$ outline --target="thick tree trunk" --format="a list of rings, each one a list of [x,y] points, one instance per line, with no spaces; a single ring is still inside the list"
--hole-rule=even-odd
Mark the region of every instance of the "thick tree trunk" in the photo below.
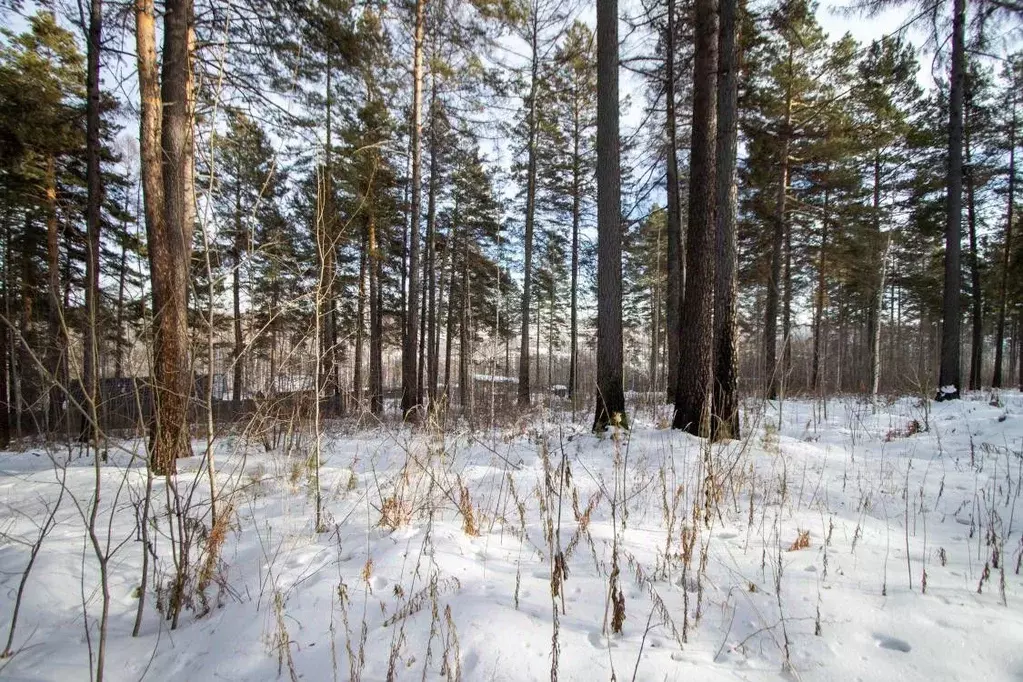
[[[960,265],[963,164],[962,155],[964,122],[963,117],[965,79],[965,40],[966,0],[954,0],[953,19],[951,82],[950,86],[947,186],[944,270],[944,291],[943,295],[941,353],[937,400],[958,399],[961,387],[960,338],[961,318],[960,298],[961,278]]]
[[[404,418],[416,421],[421,403],[419,392],[417,353],[419,337],[420,249],[421,171],[422,101],[423,69],[423,48],[425,28],[425,12],[426,0],[416,0],[415,9],[413,72],[413,96],[411,122],[411,193],[407,308],[404,315],[405,333],[402,354],[402,394],[401,407]]]
[[[169,0],[165,5],[164,39],[161,92],[158,99],[152,100],[149,93],[155,90],[155,83],[149,83],[150,73],[155,77],[155,63],[144,63],[143,53],[155,57],[154,39],[142,38],[143,29],[150,33],[154,28],[151,5],[140,14],[139,67],[143,106],[141,136],[146,147],[154,145],[143,153],[143,164],[152,159],[161,160],[162,200],[162,219],[149,230],[149,210],[147,206],[147,223],[154,309],[154,381],[156,392],[156,415],[151,432],[152,464],[157,473],[174,473],[177,458],[191,455],[187,416],[191,379],[188,358],[187,302],[193,214],[191,203],[192,146],[190,29],[192,20],[192,0]],[[156,138],[151,126],[153,116],[145,111],[148,101],[164,110]],[[144,175],[144,190],[149,187]]]
[[[681,313],[680,361],[675,399],[674,427],[698,436],[709,437],[712,393],[713,329],[713,311],[715,272],[715,233],[714,208],[716,196],[716,119],[718,51],[718,26],[715,0],[695,0],[695,42],[693,84],[693,108],[686,259],[687,263],[687,281],[683,295],[684,304]]]
[[[619,57],[618,36],[618,0],[597,0],[597,181],[598,193],[597,340],[597,387],[594,432],[603,432],[608,425],[619,423],[627,427],[623,382],[622,264],[622,225],[620,187],[619,93],[618,80]]]
[[[529,407],[531,399],[530,392],[530,362],[529,335],[532,276],[533,243],[536,200],[536,179],[537,171],[536,148],[537,141],[536,100],[539,81],[539,36],[538,17],[534,8],[530,21],[531,25],[531,75],[527,121],[527,188],[524,245],[523,290],[521,304],[521,323],[519,377],[517,396],[518,406]]]
[[[680,208],[675,100],[675,40],[676,36],[675,21],[675,0],[667,0],[667,21],[665,41],[665,74],[667,167],[666,180],[667,204],[667,247],[668,277],[666,299],[667,373],[666,396],[667,402],[674,402],[678,377],[682,298],[685,280],[685,259]]]
[[[97,332],[99,309],[100,231],[100,216],[103,194],[100,160],[100,55],[102,32],[102,0],[90,0],[87,58],[87,108],[86,155],[87,159],[86,264],[85,299],[87,318],[83,339],[83,385],[88,413],[82,415],[81,440],[97,442],[99,437],[98,424],[93,422],[93,416],[98,415],[99,391],[99,339]]]
[[[736,183],[738,71],[739,65],[738,30],[738,0],[719,0],[719,16],[717,93],[717,134],[715,152],[716,169],[715,186],[715,286],[714,309],[714,388],[712,434],[715,439],[740,438],[740,426],[738,396],[737,300],[736,235],[737,188]]]
[[[1003,346],[1004,346],[1007,309],[1009,269],[1012,245],[1016,176],[1016,166],[1015,161],[1017,120],[1016,115],[1016,103],[1018,92],[1013,90],[1012,101],[1011,127],[1009,133],[1009,162],[1006,219],[1001,262],[1001,275],[998,296],[998,313],[996,333],[995,353],[992,388],[1000,388],[1002,384]]]
[[[790,144],[791,140],[793,48],[790,45],[788,55],[784,119],[780,134],[781,138],[778,164],[779,182],[776,194],[770,269],[765,314],[764,343],[764,370],[766,374],[766,397],[773,400],[778,397],[780,378],[780,373],[777,361],[777,327],[781,290],[782,262],[787,220],[787,209],[786,205],[789,165]]]

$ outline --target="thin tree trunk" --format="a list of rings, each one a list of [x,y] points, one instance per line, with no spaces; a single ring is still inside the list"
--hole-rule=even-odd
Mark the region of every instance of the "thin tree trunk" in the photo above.
[[[1003,348],[1004,344],[1007,309],[1009,269],[1012,245],[1016,176],[1015,152],[1016,148],[1016,130],[1017,126],[1016,109],[1018,90],[1012,89],[1012,104],[1011,127],[1009,133],[1009,156],[1007,205],[1001,264],[1001,275],[998,296],[998,314],[996,334],[995,353],[992,388],[1001,388],[1002,382]]]
[[[430,133],[430,176],[428,184],[427,233],[426,237],[427,257],[426,273],[428,297],[427,334],[428,338],[427,361],[427,394],[431,410],[437,397],[438,367],[438,359],[435,349],[438,335],[437,324],[437,280],[435,275],[436,245],[436,196],[438,189],[440,168],[438,160],[439,148],[437,130],[439,124],[436,67],[431,72]]]
[[[5,203],[3,221],[3,252],[2,275],[0,281],[3,287],[2,304],[6,323],[0,327],[0,450],[8,447],[10,443],[10,404],[12,371],[10,373],[9,355],[11,355],[10,328],[11,321],[10,308],[11,271],[10,246],[11,232],[10,228],[11,214],[10,206]]]
[[[967,219],[970,254],[971,308],[971,343],[970,366],[968,385],[970,390],[979,390],[981,386],[981,370],[983,350],[983,316],[981,279],[979,269],[979,256],[976,225],[975,170],[972,164],[972,152],[971,148],[973,121],[973,107],[972,86],[967,75],[965,98],[964,127],[965,165],[963,169],[967,202]]]
[[[48,335],[47,382],[48,389],[47,430],[54,433],[63,421],[63,409],[64,395],[62,389],[64,384],[63,359],[67,346],[63,331],[64,327],[59,256],[59,232],[56,202],[56,178],[55,159],[51,154],[47,160],[44,182],[47,222]]]
[[[243,358],[244,348],[244,343],[241,308],[241,269],[242,251],[244,244],[241,199],[241,163],[239,158],[236,172],[238,179],[235,186],[235,229],[233,249],[232,290],[234,344],[233,355],[233,372],[232,401],[236,408],[240,406],[242,398],[244,370]],[[212,366],[209,372],[212,379]]]
[[[679,343],[681,331],[681,311],[685,278],[685,260],[680,209],[675,100],[675,32],[676,0],[667,0],[667,21],[665,41],[665,73],[667,168],[666,180],[667,202],[667,248],[668,276],[666,302],[667,369],[666,398],[668,402],[674,402],[678,378],[679,358]]]
[[[86,402],[92,406],[91,413],[95,415],[99,401],[99,352],[97,330],[99,310],[100,230],[100,214],[103,197],[103,191],[100,162],[100,54],[102,35],[102,0],[90,0],[87,58],[87,129],[86,133],[87,181],[87,200],[86,221],[87,227],[85,300],[87,315],[86,331],[83,335],[83,383]],[[92,423],[90,414],[82,414],[81,440],[96,443],[98,439],[98,424]]]
[[[623,382],[622,269],[622,224],[620,186],[619,92],[618,81],[619,55],[618,30],[618,0],[597,0],[597,184],[598,188],[597,343],[597,387],[594,432],[603,432],[608,425],[618,423],[627,426]]]
[[[472,380],[469,374],[469,363],[471,352],[470,345],[469,312],[471,301],[471,293],[469,285],[469,239],[464,239],[461,279],[461,286],[462,292],[460,310],[459,333],[459,391],[460,403],[464,414],[468,415],[471,411],[471,390]]]
[[[362,410],[364,381],[363,376],[364,331],[365,323],[367,260],[368,236],[367,231],[363,235],[360,251],[357,307],[356,314],[356,325],[353,380],[353,392],[357,410]]]
[[[868,374],[869,390],[872,397],[876,399],[879,389],[881,360],[880,359],[881,321],[888,254],[890,242],[890,236],[885,240],[881,230],[881,164],[879,155],[874,155],[873,168],[872,216],[874,247],[877,254],[877,273],[873,288],[868,315]]]
[[[456,281],[455,274],[456,266],[455,251],[457,247],[458,231],[458,205],[456,197],[453,213],[452,222],[448,244],[449,254],[449,276],[450,280],[448,289],[445,352],[445,369],[444,390],[446,402],[450,403],[454,400],[451,392],[452,358],[452,346],[455,329],[455,309],[454,304],[456,289]],[[458,290],[458,296],[464,296],[464,292]]]
[[[126,240],[121,245],[121,252],[118,267],[118,288],[116,308],[115,331],[114,374],[116,378],[121,378],[125,372],[123,371],[125,348],[124,315],[127,271],[127,256],[128,250]]]
[[[419,335],[420,247],[421,173],[422,101],[423,69],[423,48],[425,28],[425,12],[426,0],[415,0],[415,20],[413,42],[413,96],[411,122],[411,184],[410,224],[407,307],[404,321],[406,330],[402,353],[402,395],[401,406],[403,417],[414,421],[418,419],[418,412],[421,401],[419,391],[417,354]]]
[[[687,281],[683,295],[684,304],[681,313],[682,331],[679,348],[680,362],[675,399],[674,427],[698,436],[710,437],[710,423],[713,370],[713,325],[716,227],[714,217],[714,207],[716,196],[716,115],[718,64],[718,25],[715,0],[697,0],[694,7],[695,41],[693,82],[693,108],[686,260],[687,264]]]
[[[530,366],[529,333],[532,280],[533,241],[535,216],[537,163],[536,156],[537,132],[536,99],[539,80],[539,32],[537,11],[534,6],[530,19],[531,25],[531,74],[527,123],[527,188],[524,245],[523,291],[521,305],[521,326],[519,376],[517,399],[519,407],[529,407],[531,399],[530,392]]]
[[[578,387],[578,295],[580,232],[582,189],[583,180],[581,162],[581,115],[578,91],[573,102],[573,151],[572,174],[572,234],[571,257],[570,308],[570,359],[568,389],[568,396],[575,406]]]
[[[785,258],[783,270],[782,319],[782,362],[779,380],[781,395],[785,395],[788,385],[788,380],[792,364],[791,360],[792,302],[793,293],[792,288],[792,221],[786,221],[785,230],[784,246]]]
[[[657,379],[661,341],[660,337],[662,297],[661,290],[661,247],[662,231],[660,225],[658,225],[655,250],[654,275],[650,294],[651,306],[651,343],[648,372],[649,380],[649,390],[652,394],[657,389]]]
[[[381,280],[382,272],[381,257],[377,242],[375,213],[371,199],[369,204],[368,232],[369,252],[371,261],[370,266],[370,406],[372,414],[380,416],[383,411],[383,304]]]
[[[965,40],[966,0],[954,0],[952,47],[952,62],[949,107],[948,159],[944,270],[944,288],[942,310],[941,360],[939,374],[937,400],[958,399],[961,386],[960,293],[961,282],[960,261],[961,239],[963,163],[962,154],[964,121],[963,116],[965,77]]]
[[[815,394],[819,393],[822,386],[821,365],[823,356],[822,345],[825,302],[826,298],[827,276],[826,269],[830,214],[830,188],[825,186],[823,203],[821,237],[821,244],[818,257],[817,270],[817,280],[815,296],[814,319],[813,355],[812,364],[811,387]],[[830,175],[830,167],[825,173]]]
[[[740,427],[738,396],[738,359],[737,306],[736,231],[737,191],[736,183],[738,71],[739,67],[738,26],[738,0],[719,0],[719,12],[717,104],[717,135],[715,153],[717,170],[715,180],[715,236],[714,363],[713,435],[715,439],[740,438]]]
[[[780,133],[781,137],[778,163],[779,179],[776,197],[771,262],[765,314],[764,347],[764,370],[766,374],[766,395],[768,399],[774,399],[778,397],[780,375],[777,360],[777,328],[782,270],[782,254],[786,232],[787,216],[786,206],[791,136],[792,104],[792,89],[793,55],[794,49],[790,44],[788,54],[784,118]]]

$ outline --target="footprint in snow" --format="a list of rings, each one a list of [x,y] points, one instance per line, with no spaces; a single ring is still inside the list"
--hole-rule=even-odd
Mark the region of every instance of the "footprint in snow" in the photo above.
[[[876,645],[880,648],[907,653],[911,651],[911,646],[905,641],[895,637],[875,633],[873,636]]]

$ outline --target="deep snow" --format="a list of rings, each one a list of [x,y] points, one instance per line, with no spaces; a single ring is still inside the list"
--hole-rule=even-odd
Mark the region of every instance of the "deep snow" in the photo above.
[[[140,637],[132,638],[142,555],[135,524],[146,476],[129,441],[112,448],[102,470],[99,534],[115,548],[109,566],[111,605],[105,672],[108,680],[274,680],[387,679],[389,667],[397,679],[531,680],[550,678],[555,616],[561,680],[717,680],[910,680],[1023,678],[1023,582],[1018,571],[1023,540],[1023,504],[1017,504],[1023,471],[1023,395],[1002,391],[995,407],[988,392],[941,405],[907,397],[875,408],[856,397],[819,401],[787,401],[780,407],[750,404],[743,423],[752,436],[710,450],[716,485],[705,485],[705,453],[699,440],[662,428],[667,414],[638,413],[632,434],[599,438],[551,411],[489,432],[451,426],[446,434],[387,427],[324,433],[321,480],[326,531],[315,533],[309,437],[290,453],[265,451],[258,441],[237,433],[216,440],[219,506],[234,509],[215,578],[205,591],[210,608],[204,615],[198,598],[173,632],[159,612],[151,579]],[[11,658],[0,661],[0,677],[15,680],[87,680],[90,664],[82,602],[94,650],[101,604],[97,563],[84,534],[94,483],[93,461],[75,450],[35,448],[0,455],[0,635],[5,641],[16,591],[38,529],[57,497],[64,462],[68,490],[28,581]],[[194,511],[208,527],[208,491],[198,456],[180,462],[178,493],[186,496],[194,483]],[[172,571],[164,481],[155,482],[153,500],[162,519],[155,547],[162,580]],[[610,634],[609,584],[615,543],[626,617],[622,634]],[[560,545],[568,577],[552,602],[552,567]],[[702,508],[707,494],[716,499],[708,516]]]

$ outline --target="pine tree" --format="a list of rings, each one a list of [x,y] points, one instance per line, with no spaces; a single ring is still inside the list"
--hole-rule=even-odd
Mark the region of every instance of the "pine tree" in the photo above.
[[[621,209],[618,74],[618,0],[597,0],[597,126],[596,148],[597,156],[598,259],[597,296],[597,358],[596,405],[593,430],[599,434],[612,424],[626,425],[623,378],[622,301],[622,220]]]

